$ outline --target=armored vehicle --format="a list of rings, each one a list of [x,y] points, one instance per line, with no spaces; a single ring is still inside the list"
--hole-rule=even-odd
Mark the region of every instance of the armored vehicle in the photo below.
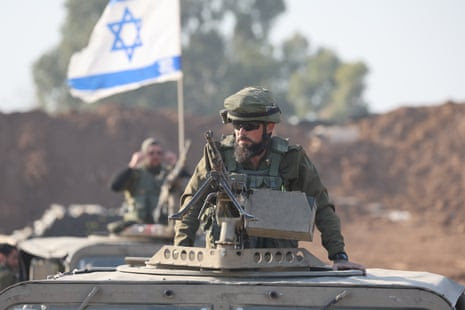
[[[163,245],[171,242],[173,235],[173,228],[166,225],[150,224],[136,224],[129,227],[118,235],[91,235],[87,237],[62,236],[56,237],[38,237],[24,240],[16,243],[19,250],[20,268],[20,280],[27,280],[44,279],[48,276],[61,272],[68,272],[78,269],[86,269],[98,267],[115,267],[124,263],[124,257],[133,256],[143,257],[150,256]]]
[[[200,217],[209,203],[213,210],[212,214],[221,228],[215,247],[184,247],[165,245],[152,256],[147,258],[127,257],[126,264],[110,269],[88,269],[59,273],[49,279],[22,282],[5,289],[0,295],[0,304],[5,309],[85,309],[89,310],[120,309],[200,309],[204,310],[225,309],[237,310],[292,309],[426,309],[434,310],[451,309],[465,309],[464,286],[437,274],[379,269],[357,270],[333,270],[303,248],[245,248],[242,236],[279,238],[294,240],[312,240],[316,203],[300,192],[283,192],[264,189],[248,189],[243,186],[243,179],[240,175],[230,176],[215,168],[187,206],[170,218],[179,219],[199,200],[203,202]],[[217,192],[207,194],[208,188],[218,188]],[[273,218],[267,214],[278,214]]]
[[[365,275],[352,271],[332,271],[328,269],[301,266],[309,262],[307,253],[303,252],[303,256],[291,251],[259,251],[247,253],[242,251],[223,252],[224,256],[236,259],[241,263],[252,258],[256,259],[255,267],[237,269],[226,264],[222,266],[230,269],[199,267],[183,267],[175,268],[162,265],[161,257],[173,255],[179,260],[195,262],[198,266],[203,265],[200,261],[220,261],[218,256],[221,252],[213,252],[188,249],[176,249],[168,247],[163,249],[144,265],[134,261],[110,271],[97,269],[57,275],[52,279],[23,282],[4,290],[0,295],[0,303],[4,309],[198,309],[362,309],[465,309],[463,292],[464,287],[444,277],[430,273],[369,269]],[[269,270],[257,265],[275,265]],[[300,262],[292,267],[291,260]],[[271,258],[268,263],[266,257]]]
[[[151,257],[126,257],[126,264],[113,268],[91,268],[56,274],[48,279],[22,282],[5,289],[0,295],[0,305],[5,309],[99,309],[232,309],[236,310],[295,309],[465,309],[465,287],[445,277],[425,272],[414,272],[379,269],[368,269],[365,274],[359,270],[334,271],[303,248],[283,248],[263,249],[238,247],[236,229],[238,222],[249,223],[242,228],[251,236],[266,236],[311,239],[313,226],[304,222],[300,225],[275,226],[271,220],[256,218],[266,208],[274,208],[270,202],[277,199],[272,192],[265,190],[251,193],[242,212],[249,217],[254,217],[255,221],[242,220],[245,216],[224,218],[221,222],[221,235],[216,248],[164,246]],[[282,214],[281,223],[289,224],[288,220],[298,223],[292,214],[311,218],[316,206],[307,206],[302,199],[287,192],[286,202],[292,202],[293,212]]]
[[[99,309],[232,309],[236,310],[295,309],[465,309],[464,286],[437,274],[379,269],[368,269],[365,274],[358,270],[334,271],[304,249],[240,249],[227,245],[227,234],[223,234],[222,243],[215,248],[163,246],[154,256],[145,258],[126,257],[126,264],[113,268],[92,268],[59,273],[48,279],[22,282],[5,289],[0,295],[1,309]],[[289,230],[282,235],[290,235]]]

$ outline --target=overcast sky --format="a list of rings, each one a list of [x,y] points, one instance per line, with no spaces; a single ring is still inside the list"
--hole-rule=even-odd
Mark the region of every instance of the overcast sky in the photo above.
[[[381,112],[390,110],[402,105],[435,104],[451,99],[465,102],[465,1],[457,0],[288,0],[288,15],[281,19],[277,27],[278,34],[281,38],[292,29],[303,32],[314,47],[324,46],[333,49],[345,61],[361,60],[367,64],[370,70],[367,80],[366,98],[372,110]]]
[[[465,1],[459,0],[286,0],[289,11],[278,20],[273,35],[276,42],[296,31],[303,33],[309,40],[313,48],[326,47],[333,49],[343,61],[364,61],[370,70],[367,80],[366,98],[373,112],[385,112],[403,105],[415,105],[438,104],[450,99],[465,102]],[[2,0],[3,17],[0,22],[0,37],[2,41],[2,48],[0,52],[0,66],[2,70],[0,77],[0,111],[7,112],[27,110],[35,101],[30,65],[42,54],[59,42],[59,29],[63,22],[65,15],[63,7],[64,0]]]

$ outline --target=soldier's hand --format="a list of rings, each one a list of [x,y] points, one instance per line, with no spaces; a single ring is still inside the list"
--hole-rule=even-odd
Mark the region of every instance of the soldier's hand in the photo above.
[[[143,162],[145,158],[144,154],[141,152],[134,152],[132,156],[130,161],[128,165],[130,168],[134,168],[138,166],[143,163]]]
[[[354,263],[347,260],[335,260],[333,264],[333,270],[361,270],[365,276],[366,273],[366,270],[364,266],[360,264]]]

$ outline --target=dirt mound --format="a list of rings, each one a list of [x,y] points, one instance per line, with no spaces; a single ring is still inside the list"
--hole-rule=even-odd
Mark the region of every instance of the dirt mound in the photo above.
[[[152,111],[104,106],[92,112],[72,113],[53,117],[38,111],[24,113],[0,114],[0,158],[2,165],[0,177],[3,181],[0,190],[0,233],[7,233],[14,229],[22,227],[40,216],[48,206],[54,203],[65,205],[75,203],[80,204],[95,203],[110,207],[119,207],[122,197],[109,191],[107,184],[112,175],[126,166],[133,151],[139,149],[141,141],[148,136],[155,136],[162,140],[168,149],[177,150],[177,114],[171,111]],[[209,127],[218,128],[219,124],[212,119],[197,119],[194,123],[188,115],[185,119],[189,129],[186,138],[198,138],[196,134]],[[200,146],[194,145],[191,149],[189,164],[193,165],[200,155]]]
[[[331,191],[339,196],[353,196],[365,204],[377,203],[379,208],[409,212],[421,221],[427,219],[428,223],[438,224],[461,233],[465,233],[465,195],[462,191],[465,187],[465,175],[462,162],[465,157],[465,104],[447,103],[437,107],[402,108],[389,113],[364,119],[345,128],[346,133],[350,127],[358,132],[358,137],[349,143],[321,143],[321,137],[315,136],[311,138],[309,150],[313,159],[325,170],[323,178],[327,177]]]
[[[337,211],[341,216],[348,248],[352,258],[369,266],[437,271],[461,280],[465,280],[465,275],[457,271],[465,268],[464,251],[459,245],[465,230],[465,193],[465,175],[461,163],[465,155],[465,104],[447,103],[437,107],[402,108],[386,114],[373,116],[342,127],[328,127],[305,124],[294,126],[280,124],[277,134],[290,138],[291,142],[303,145],[318,168],[322,177],[337,205]],[[107,185],[112,175],[127,165],[132,152],[138,149],[142,140],[148,136],[155,136],[162,140],[167,149],[177,150],[177,112],[120,108],[115,106],[102,106],[94,111],[51,116],[37,111],[24,113],[0,114],[0,176],[2,183],[0,190],[0,233],[7,233],[32,223],[53,203],[64,205],[77,204],[97,204],[110,208],[119,208],[123,196],[111,192]],[[199,158],[204,144],[203,131],[212,128],[218,138],[223,129],[217,117],[196,117],[185,115],[186,138],[192,140],[187,169],[192,170]],[[310,245],[325,259],[319,243]],[[434,245],[436,256],[428,253]]]
[[[338,135],[318,134],[318,128],[312,131],[308,148],[311,158],[318,166],[321,174],[337,204],[337,212],[341,215],[346,243],[353,259],[362,262],[368,266],[400,269],[423,270],[445,274],[461,282],[465,282],[465,265],[463,241],[465,230],[465,172],[462,165],[465,154],[465,104],[457,104],[449,102],[440,106],[412,108],[402,108],[383,115],[373,116],[349,125],[338,131],[347,137],[350,132],[357,133],[345,141],[334,142]],[[324,252],[314,244],[311,249],[324,257]]]

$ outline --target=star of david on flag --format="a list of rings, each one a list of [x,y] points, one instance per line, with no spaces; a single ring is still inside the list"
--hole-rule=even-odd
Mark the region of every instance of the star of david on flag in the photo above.
[[[135,19],[132,15],[131,11],[126,7],[121,21],[110,23],[107,25],[110,30],[115,36],[115,37],[111,51],[123,50],[125,51],[129,60],[131,60],[135,48],[142,46],[142,43],[140,38],[141,18]],[[133,38],[131,42],[126,43],[124,38],[122,36],[124,29],[131,26],[131,24],[135,31]]]
[[[180,79],[182,77],[179,11],[179,0],[111,0],[94,28],[87,47],[72,56],[68,69],[68,84],[72,95],[78,97],[87,102],[93,102],[110,95],[135,89],[145,85]]]

